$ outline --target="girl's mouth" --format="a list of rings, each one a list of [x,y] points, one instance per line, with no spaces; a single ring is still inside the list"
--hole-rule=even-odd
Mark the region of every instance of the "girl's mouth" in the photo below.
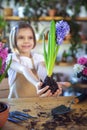
[[[28,45],[24,46],[23,44],[22,48],[30,48],[31,46],[32,45]]]

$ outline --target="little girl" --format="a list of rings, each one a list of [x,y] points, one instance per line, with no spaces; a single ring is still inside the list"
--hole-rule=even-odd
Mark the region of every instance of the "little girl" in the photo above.
[[[10,35],[10,47],[12,51],[13,52],[9,54],[7,60],[7,65],[12,56],[12,62],[9,70],[8,71],[8,78],[10,90],[8,98],[14,98],[24,97],[35,96],[39,95],[40,97],[51,96],[52,96],[60,95],[62,90],[61,89],[61,85],[57,85],[60,87],[59,88],[55,93],[56,94],[52,95],[51,91],[47,88],[49,88],[49,86],[44,87],[46,88],[41,89],[42,82],[39,80],[42,80],[43,81],[46,75],[46,71],[44,63],[44,59],[43,56],[32,51],[33,49],[36,45],[36,40],[34,31],[32,27],[28,23],[24,22],[20,22],[18,25],[13,28],[12,29]]]

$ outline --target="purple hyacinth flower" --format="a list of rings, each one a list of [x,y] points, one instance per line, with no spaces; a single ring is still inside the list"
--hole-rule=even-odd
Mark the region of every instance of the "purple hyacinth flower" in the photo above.
[[[56,35],[57,43],[58,45],[62,44],[63,41],[65,37],[69,32],[70,31],[70,27],[67,22],[66,22],[62,20],[56,23]]]
[[[0,41],[0,75],[4,73],[5,71],[6,64],[6,60],[8,53],[8,49],[7,48],[3,48],[3,45]]]

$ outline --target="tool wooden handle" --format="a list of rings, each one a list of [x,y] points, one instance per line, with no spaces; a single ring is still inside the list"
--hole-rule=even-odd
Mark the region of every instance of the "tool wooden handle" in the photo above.
[[[74,103],[78,103],[85,100],[86,98],[87,100],[87,95],[85,94],[81,94],[81,95],[74,98]]]

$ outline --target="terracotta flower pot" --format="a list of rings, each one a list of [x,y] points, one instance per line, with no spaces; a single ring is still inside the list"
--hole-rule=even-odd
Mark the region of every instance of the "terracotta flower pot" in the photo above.
[[[0,129],[6,122],[8,117],[9,111],[9,105],[3,102],[0,102]]]
[[[11,8],[4,8],[4,10],[3,15],[6,16],[13,16],[13,9]]]
[[[54,16],[56,15],[57,10],[55,9],[49,9],[48,12],[49,16],[53,17]]]

